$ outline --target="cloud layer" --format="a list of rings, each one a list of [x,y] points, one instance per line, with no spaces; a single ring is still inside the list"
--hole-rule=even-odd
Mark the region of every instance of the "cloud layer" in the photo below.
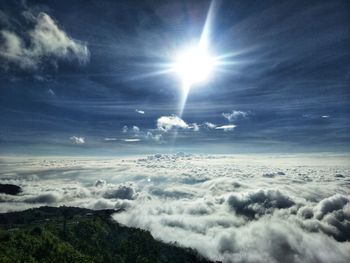
[[[347,161],[349,157],[335,156],[319,156],[315,159],[308,156],[229,156],[215,155],[209,156],[179,153],[172,155],[157,154],[140,158],[133,157],[114,159],[65,158],[49,159],[36,158],[29,159],[7,158],[1,161],[0,182],[18,184],[24,189],[19,196],[10,196],[0,193],[1,212],[16,210],[43,205],[71,205],[95,209],[114,208],[124,208],[125,212],[114,215],[115,220],[124,224],[149,230],[155,237],[168,242],[174,242],[197,249],[203,255],[213,260],[228,262],[347,262],[350,258],[350,192],[348,186],[350,175],[350,168]]]

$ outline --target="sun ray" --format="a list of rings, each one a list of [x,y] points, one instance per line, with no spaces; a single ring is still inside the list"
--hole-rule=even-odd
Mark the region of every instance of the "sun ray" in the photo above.
[[[182,117],[183,112],[185,108],[188,95],[193,84],[197,82],[201,82],[207,79],[212,70],[215,65],[216,61],[215,57],[211,57],[209,53],[210,45],[210,30],[214,14],[215,4],[214,6],[215,1],[211,1],[205,22],[199,42],[197,47],[191,49],[181,56],[176,59],[174,70],[182,77],[181,96],[179,104],[179,117]]]
[[[153,77],[160,75],[163,75],[168,74],[174,71],[172,70],[174,69],[168,69],[170,68],[166,69],[165,69],[151,72],[143,74],[138,75],[128,78],[128,80],[137,80]]]

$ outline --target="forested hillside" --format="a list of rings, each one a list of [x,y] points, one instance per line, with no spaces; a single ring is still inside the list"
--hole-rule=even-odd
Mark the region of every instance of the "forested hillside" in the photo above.
[[[166,244],[154,239],[150,233],[140,229],[130,228],[122,226],[111,219],[111,214],[118,211],[110,210],[92,211],[92,210],[68,207],[55,208],[51,207],[42,207],[19,212],[0,214],[0,262],[125,262],[182,262],[208,262],[207,260],[199,256],[197,252],[191,249],[179,247],[175,244]]]

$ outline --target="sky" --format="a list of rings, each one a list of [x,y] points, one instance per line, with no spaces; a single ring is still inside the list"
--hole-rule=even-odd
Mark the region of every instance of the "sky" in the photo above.
[[[136,1],[10,1],[0,0],[0,154],[47,155],[115,155],[166,152],[227,153],[246,153],[349,152],[350,140],[350,48],[350,3],[346,1],[161,1],[154,0]],[[183,84],[175,72],[165,72],[166,66],[174,62],[179,51],[200,41],[206,24],[209,28],[208,39],[210,51],[220,61],[207,82],[192,85],[182,108]]]

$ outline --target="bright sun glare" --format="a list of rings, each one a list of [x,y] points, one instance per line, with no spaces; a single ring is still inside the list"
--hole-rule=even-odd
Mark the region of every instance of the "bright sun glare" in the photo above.
[[[202,83],[208,80],[214,68],[215,62],[213,57],[211,57],[209,53],[205,50],[199,47],[193,48],[187,50],[179,55],[176,60],[174,66],[174,70],[179,76],[185,85],[192,86],[190,85],[194,84]]]

